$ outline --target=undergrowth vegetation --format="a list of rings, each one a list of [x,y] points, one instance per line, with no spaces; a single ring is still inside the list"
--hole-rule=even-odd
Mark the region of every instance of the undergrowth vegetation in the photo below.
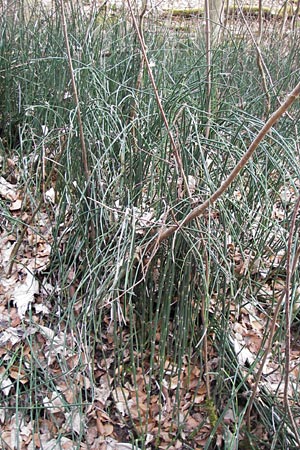
[[[67,6],[68,34],[87,154],[88,174],[83,167],[77,104],[74,100],[60,10],[36,10],[12,16],[2,13],[0,44],[1,220],[1,351],[0,376],[2,448],[84,449],[117,448],[116,443],[134,443],[141,448],[298,449],[297,435],[283,401],[287,325],[284,303],[278,312],[272,344],[247,425],[247,410],[277,305],[285,290],[287,274],[287,247],[300,179],[297,101],[267,135],[246,167],[240,173],[227,190],[201,217],[178,229],[167,239],[159,243],[156,236],[170,224],[178,224],[196,206],[205,201],[230,174],[268,118],[299,80],[300,41],[297,32],[280,38],[274,26],[261,45],[268,91],[266,95],[257,61],[257,50],[246,32],[226,37],[212,52],[211,114],[207,113],[207,81],[205,41],[200,23],[191,22],[189,32],[177,30],[170,21],[146,16],[144,32],[148,56],[162,104],[176,142],[188,187],[184,183],[146,68],[141,71],[141,51],[129,14],[94,8],[86,10],[75,3]],[[299,274],[295,269],[289,294],[291,343],[289,397],[295,423],[299,425]],[[298,250],[296,237],[291,251],[297,263]]]

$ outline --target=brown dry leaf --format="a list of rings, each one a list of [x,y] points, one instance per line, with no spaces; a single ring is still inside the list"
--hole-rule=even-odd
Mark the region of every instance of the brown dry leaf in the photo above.
[[[50,410],[48,411],[52,414],[63,412],[65,409],[64,400],[60,394],[56,392],[52,392],[49,396],[50,397],[46,397],[43,399],[43,403],[46,410]]]
[[[62,393],[66,400],[69,404],[72,404],[76,402],[77,395],[78,393],[78,389],[75,384],[73,384],[70,386],[67,385],[65,381],[62,380],[57,383],[56,384],[57,389]]]
[[[103,428],[104,428],[103,433],[104,436],[109,436],[113,433],[114,429],[113,425],[109,423],[108,423],[106,424],[105,424]]]
[[[46,435],[45,434],[49,435],[57,433],[57,428],[56,424],[52,421],[47,419],[41,419],[40,423],[39,424],[39,429],[42,435]]]
[[[0,177],[0,196],[6,200],[9,200],[13,202],[17,199],[17,186],[12,184],[8,182],[2,177]]]
[[[78,445],[69,439],[63,436],[60,440],[52,439],[46,443],[43,444],[43,450],[73,450],[78,449]]]
[[[95,400],[99,401],[102,405],[103,409],[104,408],[108,399],[111,394],[112,393],[113,393],[113,397],[115,401],[119,401],[119,398],[125,398],[121,396],[123,394],[116,390],[112,391],[109,379],[107,375],[105,375],[101,377],[100,382],[100,387],[95,387],[94,390]]]
[[[136,398],[130,398],[132,399],[128,400],[128,407],[130,410],[131,417],[136,420],[140,419],[139,418],[143,419],[145,417],[145,413],[148,411],[148,407],[146,403],[145,403],[139,399],[139,400],[138,404]]]
[[[136,446],[130,443],[126,443],[118,442],[114,439],[112,438],[107,438],[106,441],[107,446],[107,450],[140,450],[139,447]]]
[[[125,388],[117,387],[117,388],[111,391],[115,404],[115,405],[117,409],[121,414],[123,416],[127,415],[128,408],[128,404],[129,404],[128,400],[130,396],[130,391]]]
[[[206,397],[207,391],[205,384],[203,383],[198,389],[196,394],[194,398],[194,403],[197,404],[202,404]]]
[[[13,385],[12,381],[9,377],[5,368],[6,367],[1,366],[0,369],[0,389],[4,394],[4,395],[8,396]]]
[[[185,421],[185,430],[186,430],[190,432],[192,431],[199,426],[199,422],[193,417],[190,415],[188,415]]]
[[[14,366],[16,365],[9,367],[9,373],[10,377],[14,380],[18,380],[20,383],[24,385],[28,383],[28,378],[26,377],[24,369],[23,369],[18,366]]]
[[[33,443],[32,441],[33,447],[36,446],[34,447],[40,448],[42,445],[40,437],[40,433],[36,433],[38,432],[34,433],[33,438]]]
[[[21,199],[17,199],[13,202],[12,202],[9,208],[10,211],[17,211],[21,209],[22,204],[22,200]]]
[[[11,434],[11,430],[9,429],[7,429],[1,432],[1,437],[2,445],[5,446],[3,445],[8,446],[5,448],[12,448],[11,445],[12,439]]]
[[[179,378],[177,374],[176,376],[172,377],[171,376],[170,382],[170,386],[168,387],[172,390],[175,390],[178,386],[179,382]]]
[[[235,274],[239,275],[243,275],[245,273],[246,269],[246,265],[242,255],[240,254],[242,253],[236,253],[233,258],[234,264],[234,270]]]
[[[105,441],[103,436],[99,436],[99,437],[95,439],[93,444],[90,448],[90,450],[107,450],[107,443]]]
[[[24,276],[23,280],[19,282],[15,285],[13,293],[13,297],[14,303],[17,308],[20,319],[24,318],[27,311],[30,303],[34,302],[34,296],[39,293],[39,283],[31,272],[25,267],[23,271]]]
[[[258,353],[261,347],[262,341],[262,337],[258,336],[256,332],[254,331],[248,331],[246,336],[245,337],[245,342],[250,351],[255,354],[259,354]]]
[[[232,409],[227,409],[226,413],[224,415],[224,423],[228,424],[235,423],[236,418],[234,414]]]
[[[92,425],[94,426],[88,426],[87,430],[86,431],[86,442],[88,446],[92,445],[95,441],[95,440],[99,434],[98,431],[98,429],[96,425]]]
[[[84,427],[85,423],[84,418],[84,416],[77,411],[75,410],[74,410],[69,413],[66,413],[65,416],[66,420],[64,424],[64,429],[68,431],[73,431],[79,435]]]
[[[23,327],[8,327],[7,329],[0,333],[0,347],[3,346],[7,346],[9,342],[12,346],[20,342],[24,339],[25,335],[25,331],[24,331]]]

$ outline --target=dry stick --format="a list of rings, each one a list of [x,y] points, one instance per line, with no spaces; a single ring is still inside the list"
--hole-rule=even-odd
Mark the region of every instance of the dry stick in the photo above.
[[[300,447],[300,438],[290,405],[288,397],[289,379],[290,366],[291,338],[290,302],[289,295],[290,297],[291,279],[296,268],[297,262],[300,252],[296,251],[293,262],[292,261],[292,248],[294,233],[295,233],[296,221],[300,206],[300,194],[295,206],[292,218],[288,242],[287,255],[287,276],[285,290],[285,322],[286,328],[285,351],[285,372],[284,383],[285,381],[284,390],[284,402],[285,410],[288,415],[291,422],[296,439],[299,447]]]
[[[297,214],[300,206],[300,197],[299,195],[294,211],[289,235],[287,255],[287,277],[286,286],[276,306],[270,329],[266,347],[264,350],[264,354],[258,370],[256,374],[256,381],[247,407],[246,420],[248,430],[251,430],[251,413],[258,387],[267,358],[271,350],[277,322],[277,318],[283,302],[286,298],[286,317],[287,335],[289,332],[289,328],[290,324],[289,319],[289,298],[290,280],[296,268],[296,260],[299,255],[298,251],[291,270],[291,264],[290,260],[291,256],[291,248]],[[289,354],[290,342],[290,337],[287,337],[286,342],[286,351],[288,348],[288,355],[286,356],[285,369],[285,382],[284,399],[285,407],[291,421],[297,442],[300,448],[300,442],[299,435],[297,431],[297,426],[294,421],[288,402],[287,392],[289,383],[289,362],[290,358]]]
[[[229,5],[230,7],[229,2],[229,0],[225,0],[226,5],[225,8],[224,17],[225,15],[224,24],[224,29],[226,29],[228,23],[230,10]]]
[[[250,159],[258,146],[272,127],[277,122],[300,95],[300,82],[299,82],[283,103],[278,108],[270,117],[251,144],[246,152],[231,172],[225,181],[221,185],[207,200],[197,207],[196,207],[177,225],[171,225],[161,233],[157,238],[158,244],[173,235],[175,231],[190,223],[194,219],[202,215],[211,205],[215,203],[231,184]],[[147,250],[151,250],[152,243]]]
[[[300,0],[298,0],[297,3],[296,9],[293,15],[292,22],[292,30],[294,33],[296,26],[296,25],[300,11]]]
[[[148,0],[144,0],[143,3],[141,12],[139,16],[139,30],[143,40],[144,41],[143,25],[144,21],[144,17],[147,11],[148,4]],[[141,62],[137,80],[136,89],[137,93],[138,92],[141,86],[142,82],[142,76],[143,76],[145,60],[143,54],[141,54]]]
[[[205,0],[205,33],[206,55],[206,81],[207,85],[206,94],[206,101],[207,123],[205,135],[206,139],[209,139],[211,120],[211,99],[212,87],[211,68],[212,70],[211,63],[211,45],[212,37],[211,32],[210,13],[210,9],[209,0]]]
[[[259,5],[258,16],[259,24],[258,39],[259,44],[261,41],[263,29],[262,11],[262,0],[259,0]]]
[[[263,86],[263,89],[265,93],[266,99],[265,113],[265,117],[268,117],[270,112],[271,106],[271,100],[267,84],[265,72],[263,67],[261,50],[260,49],[258,45],[257,45],[256,49],[257,53],[257,63],[259,71],[260,72]]]
[[[262,56],[261,49],[260,51],[260,46],[262,35],[263,28],[262,25],[262,0],[259,0],[259,35],[257,41],[255,39],[243,11],[243,8],[238,0],[238,7],[243,19],[245,25],[255,47],[257,55],[256,59],[258,68],[261,76],[263,88],[264,93],[266,98],[265,115],[266,119],[268,117],[270,112],[271,106],[271,100],[266,78],[267,73],[272,89],[276,97],[276,94],[272,80]]]
[[[188,183],[183,167],[182,163],[176,143],[163,107],[152,71],[147,54],[146,46],[143,37],[140,32],[139,26],[138,24],[131,6],[130,0],[127,0],[127,2],[132,19],[134,27],[140,43],[141,49],[147,69],[148,73],[154,92],[157,104],[168,134],[173,152],[180,173],[183,179],[185,188],[190,197],[190,191]]]
[[[261,64],[261,67],[258,66],[262,77],[264,91],[267,99],[267,108],[270,103],[270,97],[269,92],[267,88],[267,83],[266,76],[267,76],[269,84],[272,90],[274,95],[276,98],[279,105],[281,104],[281,100],[277,94],[272,78],[264,60],[257,42],[256,41],[251,29],[244,14],[243,9],[238,0],[238,7],[243,19],[245,25],[253,43],[258,54],[258,64]],[[294,120],[288,112],[287,111],[287,116],[292,120]],[[268,115],[270,108],[269,106]]]
[[[205,136],[207,140],[209,139],[211,124],[212,100],[212,66],[211,62],[212,56],[212,38],[215,44],[216,36],[212,37],[210,17],[211,18],[210,4],[209,0],[205,0],[205,34],[206,56],[206,106],[207,122],[205,132]],[[206,295],[203,295],[201,306],[201,317],[203,329],[203,355],[205,371],[207,372],[208,364],[208,338],[207,334],[208,330],[207,324],[206,303]],[[199,245],[202,240],[204,251],[204,257],[206,265],[206,271],[205,275],[206,281],[206,285],[208,285],[209,274],[208,267],[208,255],[202,234],[200,231],[200,236]],[[210,402],[211,400],[210,381],[210,377],[209,373],[205,373],[205,383],[207,395],[207,401]],[[200,228],[198,224],[198,229]]]
[[[281,36],[282,38],[284,33],[286,22],[287,22],[288,12],[288,0],[285,0],[285,2],[283,6],[283,14],[282,19],[281,32]]]
[[[130,0],[127,0],[128,5],[133,22],[140,44],[144,61],[146,65],[148,73],[155,95],[157,104],[164,122],[170,141],[177,165],[189,198],[192,202],[192,197],[187,178],[184,171],[180,153],[169,125],[158,91],[156,84],[147,55],[146,47],[143,35],[143,30],[138,24],[130,4]],[[204,308],[204,298],[202,304],[201,315],[203,320],[204,334],[204,341],[206,345],[204,347],[204,359],[207,368],[208,357],[207,354],[207,331]],[[154,242],[151,249],[152,255],[149,261],[150,262],[159,246],[160,242],[160,233],[163,234],[163,229],[161,229],[158,234],[157,238]],[[210,388],[209,377],[207,373],[206,380],[207,396],[210,401]],[[207,76],[210,81],[207,85],[211,86],[211,80],[210,67]],[[211,99],[210,91],[208,94],[208,105],[210,105]],[[210,43],[208,45],[209,53],[210,55]],[[199,231],[200,231],[200,224],[197,223]],[[208,43],[210,40],[210,33],[208,37]],[[209,123],[207,133],[209,134]],[[207,21],[208,25],[209,28],[209,21]],[[141,26],[141,19],[140,24]]]
[[[132,125],[132,133],[134,144],[134,148],[137,153],[138,150],[138,146],[136,132],[136,126],[134,122],[137,115],[137,100],[135,97],[129,115],[130,121]],[[135,84],[136,96],[141,88],[142,84],[143,74],[144,72],[145,60],[144,56],[142,52],[140,52],[140,65],[137,78],[136,85]],[[139,16],[139,20],[138,24],[139,30],[143,40],[144,40],[143,33],[143,23],[144,17],[147,11],[147,0],[144,0],[143,3],[141,12]]]
[[[265,364],[273,342],[278,315],[285,297],[286,299],[286,307],[287,309],[286,314],[288,318],[289,307],[288,300],[289,291],[286,290],[289,288],[291,277],[296,268],[295,260],[291,271],[289,261],[291,252],[291,248],[295,225],[296,218],[300,204],[300,198],[299,196],[293,215],[290,233],[289,236],[287,259],[288,257],[287,266],[287,278],[286,287],[276,306],[270,329],[266,347],[264,350],[264,354],[261,361],[260,366],[256,374],[256,379],[248,405],[246,416],[247,427],[249,431],[251,428],[251,413],[258,388],[259,383],[261,379],[263,370]],[[291,419],[292,415],[288,405],[288,401],[285,401],[285,405],[294,429],[296,438],[300,448],[300,443],[299,436],[296,430],[294,421]],[[285,369],[285,391],[288,387],[288,381],[286,381],[289,373],[287,366]],[[289,367],[289,354],[286,363]],[[286,319],[288,322],[289,318]],[[289,96],[287,100],[291,97]],[[300,84],[296,86],[300,86]],[[287,334],[288,330],[286,330]]]
[[[90,173],[88,165],[88,160],[84,132],[79,100],[77,88],[74,73],[69,42],[67,26],[64,5],[64,0],[60,0],[61,7],[62,25],[65,42],[66,49],[69,68],[71,79],[73,95],[75,103],[77,113],[77,117],[78,123],[82,157],[84,173],[87,185],[86,188],[87,198],[91,197],[90,196],[90,189],[89,185],[90,181]],[[95,238],[95,229],[93,221],[91,219],[90,223],[91,229],[91,239],[94,240]]]

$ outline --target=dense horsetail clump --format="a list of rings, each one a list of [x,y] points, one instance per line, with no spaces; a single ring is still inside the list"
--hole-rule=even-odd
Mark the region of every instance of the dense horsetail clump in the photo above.
[[[299,299],[297,255],[299,168],[299,99],[295,101],[260,143],[251,159],[232,181],[227,190],[197,218],[184,223],[186,217],[209,198],[230,175],[273,112],[278,109],[299,81],[299,37],[296,31],[286,34],[267,23],[265,37],[257,44],[242,21],[233,16],[219,43],[210,49],[210,78],[208,72],[203,22],[197,18],[180,24],[178,20],[134,10],[138,25],[142,25],[148,68],[129,12],[69,2],[62,11],[59,4],[2,13],[0,43],[0,158],[2,172],[0,181],[1,221],[1,336],[0,394],[5,418],[0,420],[3,446],[13,441],[18,448],[67,445],[71,448],[103,448],[111,442],[134,443],[140,448],[253,448],[297,448],[297,434],[284,399],[289,399],[296,426],[299,414],[297,336]],[[273,341],[250,415],[250,427],[247,421],[247,411],[269,336]],[[291,331],[290,371],[285,365],[287,331]],[[160,239],[167,227],[173,227],[168,239]],[[284,381],[286,372],[291,373],[288,385]],[[287,301],[291,311],[286,321]]]

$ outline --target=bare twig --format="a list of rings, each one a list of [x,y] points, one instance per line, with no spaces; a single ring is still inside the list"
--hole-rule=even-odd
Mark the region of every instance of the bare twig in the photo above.
[[[300,94],[300,81],[289,95],[288,95],[286,99],[270,117],[251,144],[246,152],[231,172],[227,178],[215,192],[204,202],[200,205],[196,207],[178,224],[171,225],[160,234],[159,243],[168,238],[177,230],[188,224],[194,219],[202,215],[211,205],[215,203],[228,188],[240,172],[246,165],[265,136],[281,117],[285,114],[287,110],[294,102]]]
[[[180,174],[183,179],[185,188],[190,197],[190,192],[188,183],[183,167],[176,142],[172,132],[161,101],[156,84],[150,64],[147,53],[145,42],[143,36],[140,32],[139,25],[133,11],[130,0],[127,0],[127,2],[132,19],[134,27],[140,43],[141,49],[147,69],[148,73],[153,89],[158,107],[164,123],[167,132],[170,140],[171,145],[178,169],[179,169]]]
[[[289,1],[287,0],[285,0],[283,7],[283,13],[281,25],[281,36],[282,38],[284,33],[286,22],[287,22],[288,14],[288,5]]]
[[[261,76],[263,88],[265,95],[266,99],[265,112],[266,119],[269,115],[271,107],[271,100],[270,95],[267,84],[265,71],[264,68],[262,56],[261,51],[258,45],[256,46],[257,58],[257,65]]]
[[[262,42],[261,41],[263,29],[262,11],[262,0],[259,0],[258,20],[259,22],[258,40],[258,43]]]
[[[136,133],[136,128],[135,119],[137,115],[137,99],[138,98],[134,97],[133,101],[129,115],[130,121],[132,125],[132,133],[135,151],[138,152],[138,147]],[[137,96],[142,86],[145,63],[145,59],[142,51],[140,51],[140,64],[139,68],[135,88]],[[144,17],[147,11],[147,0],[143,0],[142,8],[138,18],[138,26],[140,34],[144,40],[143,26],[144,22]]]
[[[292,252],[293,239],[296,226],[296,220],[300,206],[300,196],[299,196],[295,206],[291,222],[288,242],[287,255],[287,264],[286,266],[287,274],[285,290],[285,326],[286,330],[285,349],[285,374],[284,383],[285,381],[284,390],[284,402],[285,410],[289,417],[299,447],[300,449],[300,439],[297,426],[295,422],[289,401],[288,394],[290,369],[291,335],[290,299],[291,280],[296,267],[300,252],[296,251],[293,259]]]
[[[243,20],[248,32],[255,47],[257,55],[257,65],[261,76],[263,89],[266,97],[265,115],[266,119],[269,115],[271,106],[271,101],[270,94],[268,88],[266,76],[267,75],[271,86],[276,97],[277,97],[271,77],[265,63],[261,52],[260,45],[262,37],[263,28],[262,27],[262,0],[259,0],[259,34],[257,40],[255,39],[251,29],[243,11],[242,6],[238,0],[238,7]]]
[[[286,300],[286,325],[287,329],[285,333],[289,334],[290,323],[289,314],[289,295],[291,278],[296,268],[296,263],[295,259],[292,266],[291,261],[291,250],[297,214],[300,206],[300,197],[299,195],[293,214],[289,236],[287,254],[287,275],[286,286],[276,306],[272,320],[270,329],[269,329],[267,342],[259,368],[256,374],[256,379],[247,408],[246,419],[248,431],[251,429],[251,413],[254,402],[262,375],[263,369],[272,345],[276,327],[278,315],[283,303],[284,299]],[[286,355],[285,368],[285,379],[284,400],[286,411],[288,414],[294,429],[295,436],[300,448],[300,442],[299,435],[297,431],[297,427],[294,421],[290,407],[288,403],[289,368],[290,354],[290,336],[287,336],[286,341],[286,350],[289,353]]]
[[[243,8],[239,1],[240,0],[236,0],[238,5],[239,11],[243,19],[245,25],[253,43],[257,53],[257,57],[258,67],[260,71],[262,78],[263,87],[266,97],[266,114],[265,112],[266,117],[269,115],[271,103],[269,91],[267,87],[267,80],[272,91],[277,101],[278,105],[281,105],[281,100],[276,91],[271,75],[265,62],[261,51],[259,46],[260,40],[256,41],[256,40],[251,29],[243,11]],[[294,121],[295,119],[291,116],[288,110],[286,113],[290,120]]]
[[[212,85],[211,68],[212,70],[211,63],[211,46],[212,36],[211,32],[210,13],[210,7],[209,0],[205,0],[205,34],[206,56],[206,106],[207,120],[205,136],[208,140],[210,132],[211,114],[211,103]]]
[[[300,11],[300,0],[298,0],[297,3],[296,10],[294,12],[292,19],[292,31],[294,32],[296,28],[297,20],[299,20],[299,16],[298,18]]]

